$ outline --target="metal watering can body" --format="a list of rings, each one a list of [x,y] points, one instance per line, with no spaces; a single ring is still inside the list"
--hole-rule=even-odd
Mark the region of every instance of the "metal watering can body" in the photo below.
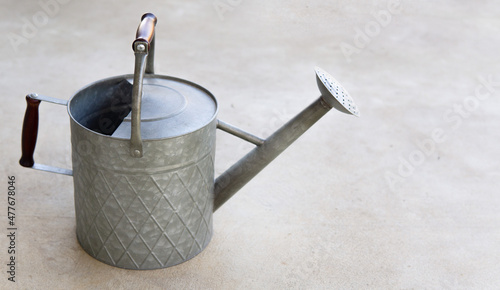
[[[128,269],[154,269],[172,266],[188,260],[200,253],[208,244],[213,234],[213,212],[217,209],[333,107],[346,113],[359,115],[356,106],[345,90],[326,72],[316,67],[317,82],[323,95],[267,139],[262,139],[217,119],[217,101],[209,91],[189,81],[166,76],[155,75],[153,71],[155,16],[148,13],[143,16],[133,46],[136,60],[134,75],[123,75],[99,81],[80,90],[68,101],[32,94],[27,96],[28,105],[23,126],[23,155],[20,161],[22,166],[73,176],[77,238],[83,249],[91,256],[107,264]],[[34,163],[33,156],[37,136],[38,106],[42,100],[67,106],[70,115],[73,171]],[[215,137],[217,128],[253,143],[256,147],[214,181]]]
[[[82,125],[81,116],[88,116],[88,106],[81,106],[82,102],[94,95],[103,95],[99,88],[112,87],[111,83],[115,83],[128,76],[121,76],[98,82],[80,91],[69,101],[68,110],[70,116],[75,207],[77,237],[83,249],[93,257],[110,265],[131,269],[156,269],[175,265],[194,257],[208,245],[213,233],[212,227],[216,117],[215,114],[208,118],[207,123],[191,132],[175,136],[158,139],[143,139],[142,144],[143,155],[139,158],[131,154],[130,139],[100,134]],[[187,82],[175,81],[165,77],[151,75],[151,79],[157,82],[158,78],[172,82],[171,86],[181,90],[182,86],[188,86]],[[149,86],[147,77],[144,81],[144,87]],[[201,93],[206,94],[202,89],[193,88]]]

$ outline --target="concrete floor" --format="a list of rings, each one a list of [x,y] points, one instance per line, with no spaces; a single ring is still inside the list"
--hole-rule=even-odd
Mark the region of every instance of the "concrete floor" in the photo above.
[[[382,0],[364,1],[235,1],[224,0],[204,1],[81,1],[61,0],[27,1],[3,0],[1,8],[0,26],[5,42],[0,48],[2,77],[1,112],[2,159],[1,172],[5,189],[8,176],[16,176],[17,268],[15,284],[6,280],[7,246],[6,189],[0,202],[0,277],[0,289],[15,285],[22,289],[236,289],[328,289],[335,288],[358,289],[492,289],[500,286],[500,170],[499,166],[500,116],[500,6],[493,1],[401,1],[399,7]],[[17,164],[20,154],[20,132],[25,106],[24,96],[31,91],[68,100],[76,90],[93,81],[133,71],[133,56],[131,45],[139,18],[146,11],[158,15],[156,72],[188,79],[209,89],[221,103],[218,118],[265,137],[320,95],[315,84],[314,65],[327,70],[347,88],[361,110],[361,119],[332,111],[318,123],[214,215],[214,237],[206,250],[190,261],[168,269],[149,271],[122,270],[100,263],[86,254],[76,241],[72,178],[23,168]],[[40,107],[40,129],[35,159],[41,163],[71,168],[69,120],[65,107],[44,103]],[[251,147],[219,131],[215,174],[220,174]],[[51,3],[45,13],[40,3]]]

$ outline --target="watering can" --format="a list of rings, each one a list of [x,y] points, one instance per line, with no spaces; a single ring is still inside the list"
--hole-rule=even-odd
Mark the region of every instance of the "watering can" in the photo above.
[[[310,127],[332,108],[348,114],[360,116],[356,106],[344,88],[326,72],[318,68],[314,70],[321,95],[318,99],[265,140],[217,119],[218,105],[216,99],[207,89],[186,80],[154,74],[154,54],[156,17],[149,12],[142,17],[133,46],[135,61],[134,74],[117,76],[95,82],[77,91],[68,101],[30,93],[26,98],[27,107],[23,125],[21,166],[73,176],[77,239],[84,250],[91,256],[107,264],[128,269],[155,269],[169,267],[191,259],[207,246],[213,234],[213,213]],[[35,163],[33,157],[38,131],[38,107],[41,101],[67,106],[70,119],[72,151],[72,170]],[[254,144],[255,148],[214,180],[214,165],[216,128]]]

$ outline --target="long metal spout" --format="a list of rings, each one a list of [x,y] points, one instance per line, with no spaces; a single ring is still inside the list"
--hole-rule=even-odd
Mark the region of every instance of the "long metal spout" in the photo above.
[[[317,121],[331,109],[321,98],[320,98],[313,103],[272,135],[266,139],[262,145],[258,146],[251,151],[217,178],[215,182],[215,189],[214,212],[223,204],[248,182],[254,177],[281,153]]]
[[[322,96],[319,98],[273,134],[261,143],[256,141],[256,147],[232,166],[215,180],[215,190],[214,211],[215,211],[264,168],[332,108],[336,108],[338,110],[348,114],[359,115],[357,108],[345,89],[327,73],[316,67],[316,74],[318,83]],[[231,132],[235,135],[243,135],[239,132]],[[253,137],[247,137],[246,139],[256,139]]]

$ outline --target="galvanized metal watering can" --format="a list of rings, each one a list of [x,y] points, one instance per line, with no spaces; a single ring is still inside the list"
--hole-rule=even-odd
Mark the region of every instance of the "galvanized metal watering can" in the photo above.
[[[131,269],[154,269],[172,266],[190,259],[199,253],[208,245],[213,233],[212,214],[233,195],[311,126],[332,108],[348,114],[359,115],[358,110],[344,88],[323,70],[316,68],[316,76],[321,96],[271,136],[264,140],[217,119],[218,103],[209,91],[192,82],[168,76],[155,75],[153,70],[156,16],[149,13],[143,16],[133,47],[135,55],[135,70],[133,75],[123,75],[98,81],[81,89],[68,101],[32,94],[25,97],[28,104],[23,125],[21,166],[73,176],[78,241],[86,252],[96,259],[114,266]],[[67,106],[70,117],[73,171],[35,163],[33,158],[38,128],[38,106],[42,100]],[[214,181],[215,134],[217,128],[255,144],[255,148]]]

